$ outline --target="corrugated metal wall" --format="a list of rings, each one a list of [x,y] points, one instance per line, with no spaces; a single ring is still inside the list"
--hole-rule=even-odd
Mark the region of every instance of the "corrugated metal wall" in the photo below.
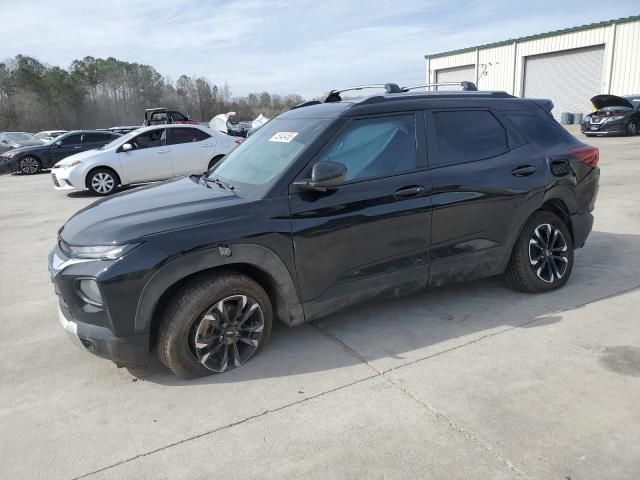
[[[427,59],[427,82],[435,82],[437,70],[472,64],[476,66],[476,72],[481,74],[486,64],[486,74],[481,76],[477,86],[482,89],[503,90],[521,97],[523,93],[523,86],[525,59],[529,56],[600,45],[604,45],[600,89],[601,93],[623,94],[640,93],[640,21],[634,20],[564,33],[546,37],[502,45]]]
[[[616,25],[615,32],[615,48],[612,65],[611,74],[611,93],[616,94],[640,94],[640,22],[630,22]]]
[[[471,64],[471,65],[436,70],[436,77],[435,81],[438,83],[445,82],[457,82],[468,81],[475,82],[476,70],[475,65]],[[444,90],[453,90],[460,89],[463,87],[443,87]]]
[[[602,80],[602,68],[604,56],[604,46],[568,50],[525,57],[524,96],[531,98],[550,98],[554,103],[555,107],[553,111],[554,116],[559,120],[563,112],[587,114],[594,109],[589,99],[601,92]]]

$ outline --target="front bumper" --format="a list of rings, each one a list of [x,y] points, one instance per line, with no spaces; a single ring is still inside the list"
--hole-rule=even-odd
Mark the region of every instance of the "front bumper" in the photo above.
[[[626,133],[625,126],[624,122],[619,121],[611,122],[605,122],[598,124],[592,124],[588,122],[581,124],[581,131],[584,135],[589,136],[597,136],[618,135],[622,135]]]
[[[8,174],[13,173],[18,171],[18,163],[16,157],[8,158],[0,158],[0,175]]]
[[[143,366],[148,364],[151,345],[150,324],[136,325],[136,313],[141,292],[153,270],[154,262],[159,262],[164,255],[149,244],[143,244],[118,260],[83,260],[71,259],[64,254],[58,245],[50,254],[48,263],[52,281],[58,300],[58,317],[61,324],[74,343],[93,354],[112,361],[119,365],[134,366]],[[102,298],[102,305],[89,304],[79,293],[78,287],[79,279],[96,279]]]
[[[84,190],[84,186],[81,182],[79,175],[74,174],[73,169],[53,168],[51,172],[52,181],[56,190],[63,191]],[[80,184],[83,187],[76,187]]]

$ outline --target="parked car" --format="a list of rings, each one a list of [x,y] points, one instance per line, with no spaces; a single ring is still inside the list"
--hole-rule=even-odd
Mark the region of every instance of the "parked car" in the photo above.
[[[317,101],[284,113],[262,126],[206,175],[188,177],[121,194],[80,211],[59,230],[59,240],[48,261],[59,302],[59,318],[66,331],[84,349],[122,365],[146,364],[155,349],[162,363],[180,377],[189,378],[237,368],[261,350],[269,338],[275,318],[292,327],[367,299],[407,293],[458,281],[504,274],[510,287],[523,292],[544,292],[564,286],[574,264],[574,249],[582,247],[590,233],[599,180],[599,149],[583,144],[562,128],[542,106],[547,103],[514,97],[502,92],[439,92],[405,93],[396,85],[386,94],[343,101],[335,90],[324,103]]]
[[[106,144],[120,135],[105,131],[85,130],[87,131],[72,131],[61,135],[44,144],[40,140],[35,140],[36,146],[18,148],[5,153],[0,156],[0,172],[19,172],[23,174],[34,174],[39,172],[43,169],[51,168],[55,163],[71,155],[96,148]]]
[[[141,126],[137,125],[139,126],[124,126],[110,127],[108,130],[114,133],[117,133],[122,135],[141,128]]]
[[[51,130],[47,131],[43,131],[39,132],[34,135],[35,138],[40,140],[44,143],[47,143],[54,138],[55,138],[63,134],[63,133],[67,133],[67,130]]]
[[[190,120],[188,116],[178,111],[166,109],[162,107],[158,108],[145,109],[145,118],[142,126],[147,126],[165,124],[172,124],[176,123],[181,124],[200,124],[196,121]]]
[[[0,153],[2,153],[19,148],[27,146],[42,145],[42,143],[39,139],[35,138],[33,134],[25,132],[0,132]]]
[[[198,125],[164,125],[141,128],[118,138],[98,149],[71,156],[53,166],[52,177],[55,189],[67,191],[87,189],[98,195],[108,195],[116,192],[119,186],[162,180],[182,175],[200,174],[215,164],[236,145],[233,138]]]
[[[596,110],[585,116],[581,125],[581,132],[587,136],[624,135],[634,136],[638,134],[640,130],[640,94],[621,97],[614,95],[598,95],[592,98],[591,101]]]

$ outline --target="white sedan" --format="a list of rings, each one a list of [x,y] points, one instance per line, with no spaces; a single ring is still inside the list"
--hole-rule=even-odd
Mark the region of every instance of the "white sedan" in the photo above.
[[[119,186],[156,181],[184,175],[200,174],[209,169],[238,144],[241,140],[199,125],[170,124],[154,126],[138,129],[114,140],[100,148],[72,155],[54,165],[51,172],[54,185],[57,190],[89,190],[98,195],[108,195],[115,192]]]

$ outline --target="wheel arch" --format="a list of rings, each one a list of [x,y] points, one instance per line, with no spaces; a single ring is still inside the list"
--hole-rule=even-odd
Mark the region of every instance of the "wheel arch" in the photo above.
[[[574,233],[571,218],[571,212],[575,210],[575,195],[570,187],[566,186],[556,186],[552,188],[531,197],[521,208],[515,218],[508,236],[506,248],[506,252],[501,271],[505,270],[514,248],[516,242],[529,218],[538,211],[543,210],[549,211],[559,216],[565,223],[571,234],[573,240]]]
[[[201,275],[210,275],[220,272],[230,271],[243,274],[253,279],[263,288],[273,303],[275,317],[290,327],[304,322],[304,314],[292,276],[280,258],[272,251],[260,245],[243,244],[230,246],[232,253],[230,257],[224,257],[220,254],[219,247],[189,254],[170,261],[153,274],[144,287],[139,299],[135,319],[135,331],[139,333],[150,332],[151,345],[155,345],[159,320],[164,309],[170,300],[185,283]]]
[[[117,181],[115,186],[122,185],[122,180],[120,175],[115,168],[107,165],[98,165],[89,168],[84,175],[84,184],[87,189],[90,189],[89,183],[89,179],[92,173],[96,170],[100,169],[104,169],[112,171],[115,175]]]

